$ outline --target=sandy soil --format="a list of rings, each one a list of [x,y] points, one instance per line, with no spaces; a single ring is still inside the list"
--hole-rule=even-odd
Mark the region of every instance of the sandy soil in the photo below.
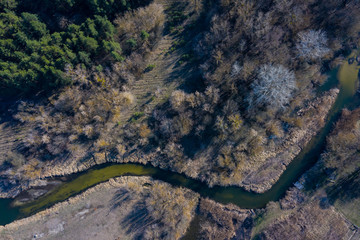
[[[189,225],[198,202],[199,195],[189,190],[174,188],[168,184],[153,180],[148,177],[120,177],[98,185],[77,196],[56,205],[51,208],[30,217],[12,223],[0,228],[0,239],[62,239],[66,240],[71,239],[83,240],[98,239],[106,240],[123,239],[151,238],[159,234],[159,238],[166,239],[176,239],[180,236],[184,235]],[[149,200],[155,200],[151,192],[154,185],[163,189],[168,197],[163,197],[162,201],[174,203],[174,198],[180,197],[181,201],[176,203],[175,208],[182,210],[181,219],[176,219],[177,224],[173,225],[164,223],[153,213],[160,210],[155,206],[149,206]],[[177,227],[176,231],[172,228]],[[173,235],[177,232],[177,236]]]

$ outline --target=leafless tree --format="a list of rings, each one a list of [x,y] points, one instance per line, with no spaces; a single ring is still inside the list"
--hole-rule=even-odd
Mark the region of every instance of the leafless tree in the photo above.
[[[242,68],[239,64],[237,60],[232,66],[231,71],[231,76],[234,77],[235,77],[241,72]]]
[[[276,109],[283,109],[288,102],[291,98],[293,92],[296,88],[295,76],[293,72],[288,70],[284,66],[280,65],[263,65],[259,70],[257,79],[251,84],[252,90],[248,98],[249,107],[252,108],[264,105]]]
[[[330,50],[327,46],[327,37],[324,31],[307,30],[309,31],[305,31],[298,33],[298,38],[299,38],[298,42],[296,46],[299,56],[303,57],[306,59],[317,59],[323,57],[330,52]]]

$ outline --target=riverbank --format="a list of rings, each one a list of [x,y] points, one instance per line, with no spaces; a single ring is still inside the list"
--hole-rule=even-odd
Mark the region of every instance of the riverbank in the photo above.
[[[302,118],[304,123],[302,127],[294,128],[288,133],[286,139],[281,146],[274,146],[268,149],[254,159],[257,163],[256,167],[252,164],[247,165],[248,173],[241,182],[234,182],[235,179],[224,182],[211,182],[211,185],[230,186],[230,185],[243,187],[247,190],[262,193],[270,189],[273,184],[277,181],[286,167],[291,161],[306,145],[319,130],[324,126],[327,115],[339,92],[337,88],[324,93],[322,97],[318,97],[315,101],[310,103],[305,107],[298,111],[298,116]],[[109,158],[106,152],[95,154],[92,160],[82,163],[80,159],[70,158],[63,162],[52,161],[46,162],[36,178],[26,178],[18,179],[17,175],[13,175],[11,171],[7,171],[2,175],[8,178],[0,180],[0,198],[14,198],[25,190],[47,184],[47,179],[57,177],[67,176],[74,173],[82,172],[94,166],[109,162],[120,163],[136,163],[145,164],[150,163],[157,166],[158,159],[163,157],[158,152],[144,153],[141,151],[136,151],[129,156],[122,158]],[[208,183],[208,179],[205,179],[200,176],[194,178]],[[184,173],[190,177],[195,177],[190,174],[185,169]],[[191,162],[188,167],[191,168]]]
[[[121,111],[120,121],[104,121],[105,117],[89,114],[83,110],[87,108],[78,101],[78,106],[73,106],[72,100],[64,95],[55,95],[43,103],[22,103],[13,110],[14,118],[23,122],[17,126],[0,125],[1,140],[0,145],[0,198],[13,198],[25,190],[39,185],[39,178],[42,185],[47,178],[64,176],[85,171],[97,165],[109,162],[151,164],[156,167],[184,174],[191,178],[200,180],[211,186],[239,186],[249,191],[264,193],[274,185],[291,162],[320,130],[324,125],[331,107],[334,103],[338,92],[333,90],[324,93],[323,97],[316,97],[315,90],[326,78],[321,65],[323,61],[304,62],[299,72],[295,72],[298,76],[297,85],[306,84],[294,97],[294,102],[289,102],[289,112],[280,113],[275,119],[270,112],[267,121],[261,113],[258,120],[249,120],[242,133],[233,139],[234,131],[223,141],[208,146],[205,139],[199,144],[195,144],[190,133],[198,129],[206,139],[207,133],[200,129],[206,125],[211,130],[217,114],[205,113],[204,125],[190,130],[193,123],[175,119],[171,125],[180,124],[183,129],[189,128],[188,133],[183,133],[186,144],[181,141],[164,140],[165,144],[156,145],[156,133],[150,123],[156,105],[167,104],[172,91],[178,87],[180,83],[199,76],[198,67],[185,64],[178,64],[187,53],[191,44],[199,43],[197,40],[182,38],[184,35],[163,35],[161,40],[147,61],[150,65],[159,66],[146,74],[135,82],[135,86],[129,86],[138,102],[127,110]],[[327,62],[323,67],[336,66],[343,58],[340,54],[345,53],[349,46],[338,44],[336,55],[325,56]],[[79,124],[75,129],[71,123],[75,114],[68,114],[54,106],[70,104],[79,119],[89,117],[89,124]],[[185,145],[201,145],[193,158],[186,155],[184,150]],[[181,24],[181,32],[197,22],[198,14],[195,14]],[[236,106],[236,114],[227,117],[237,120],[240,127],[246,114],[235,115],[242,111]],[[159,1],[168,10],[181,4],[177,1]],[[197,8],[198,4],[192,2],[180,10],[187,14]],[[198,92],[198,96],[217,93],[218,89],[208,88],[214,90],[207,93]],[[99,130],[100,121],[106,130],[94,133],[94,129]],[[243,104],[244,99],[232,99],[238,104]],[[50,116],[61,116],[62,120],[51,119]],[[209,109],[209,105],[205,104],[201,109]],[[169,11],[170,20],[174,13]],[[189,41],[182,46],[178,43]],[[252,126],[251,121],[259,123]],[[355,73],[351,71],[346,77]],[[295,62],[303,62],[298,58]],[[64,101],[56,101],[62,97]],[[178,72],[189,73],[184,75]]]
[[[360,53],[354,51],[347,60],[348,50],[359,46],[359,27],[356,20],[359,3],[355,1],[328,3],[324,1],[307,2],[295,1],[285,4],[275,1],[204,1],[155,0],[162,5],[167,23],[156,30],[159,41],[143,56],[132,54],[102,75],[102,66],[75,70],[74,84],[40,100],[29,99],[17,102],[13,108],[1,110],[6,120],[0,116],[0,197],[18,197],[15,201],[0,198],[0,225],[0,238],[11,239],[43,238],[50,239],[179,239],[187,233],[202,239],[305,239],[359,239],[358,227],[351,225],[350,220],[359,224],[359,170],[349,171],[358,168],[357,156],[346,158],[342,166],[333,164],[354,149],[359,153],[359,126],[346,133],[347,124],[343,125],[334,146],[344,144],[345,154],[333,155],[331,164],[325,168],[319,168],[330,184],[318,190],[319,180],[313,181],[318,192],[306,192],[302,181],[293,184],[329,150],[326,144],[343,108],[353,104],[360,106],[359,95],[354,97],[357,88]],[[126,35],[134,30],[130,27],[140,19],[151,19],[162,7],[157,4],[148,9],[126,14],[117,23]],[[140,42],[146,43],[155,36],[141,27],[129,41],[119,39],[126,54],[128,47],[141,49]],[[330,77],[332,84],[326,84],[328,70],[335,74],[340,63],[337,78]],[[342,177],[332,172],[334,167],[352,173]]]
[[[35,238],[56,239],[112,239],[119,239],[140,237],[144,239],[153,239],[157,236],[167,236],[163,239],[178,239],[184,235],[192,219],[199,200],[199,195],[187,189],[181,188],[175,188],[166,183],[154,180],[149,177],[119,177],[97,185],[80,194],[32,216],[0,227],[0,239],[31,239]]]
[[[268,240],[283,239],[317,239],[321,240],[332,239],[357,240],[359,235],[359,230],[351,222],[344,218],[338,210],[327,202],[325,191],[319,191],[314,194],[310,194],[296,188],[291,188],[286,195],[281,201],[270,203],[263,212],[259,213],[254,220],[254,226],[252,236],[255,239],[264,239]]]
[[[329,112],[336,100],[339,93],[339,89],[333,89],[324,93],[322,97],[319,97],[297,112],[297,116],[303,121],[302,126],[293,128],[287,133],[284,140],[280,146],[274,146],[266,149],[261,155],[256,157],[256,160],[250,162],[258,162],[257,168],[252,165],[250,165],[246,171],[248,173],[238,185],[249,191],[253,191],[259,193],[263,193],[271,188],[275,184],[291,162],[305,147],[310,141],[325,125]]]
[[[317,137],[312,140],[312,144],[308,145],[295,159],[297,161],[292,161],[290,169],[286,169],[280,180],[268,191],[261,195],[236,187],[215,187],[211,190],[203,183],[190,179],[178,174],[161,170],[148,166],[135,165],[129,164],[129,166],[119,165],[115,165],[94,171],[86,172],[73,182],[70,181],[71,188],[61,187],[55,194],[50,194],[49,197],[45,196],[44,200],[35,201],[34,206],[39,205],[32,211],[28,211],[29,215],[55,203],[82,191],[96,184],[107,180],[107,179],[125,174],[145,175],[156,176],[156,178],[179,186],[183,186],[192,189],[205,197],[209,197],[221,203],[233,203],[243,208],[262,208],[270,201],[277,201],[292,184],[302,172],[310,167],[317,159],[322,150],[323,143],[327,134],[331,129],[333,123],[336,119],[336,113],[347,103],[351,100],[356,88],[355,80],[357,79],[357,73],[356,76],[347,77],[346,81],[341,81],[341,92],[337,98],[335,96],[339,92],[335,89],[331,90],[326,93],[333,93],[332,99],[337,99],[333,106],[331,112],[331,116],[328,117],[326,126]],[[20,184],[16,185],[17,191],[30,185],[44,184],[44,181],[34,180],[28,182],[25,187]],[[326,105],[330,108],[332,104],[325,104],[333,100],[326,100],[326,94],[318,99],[323,99],[322,104]],[[92,181],[86,181],[84,186],[82,178],[86,179],[90,177]],[[309,109],[312,110],[314,115],[314,105],[310,105]],[[149,160],[144,157],[150,155],[144,155],[138,159]],[[61,192],[69,190],[69,193],[64,194]],[[15,209],[14,218],[18,217]],[[309,158],[312,160],[306,159],[305,162],[303,158]],[[91,177],[94,172],[96,177]],[[94,160],[93,165],[98,164]],[[311,151],[314,146],[315,151]],[[157,156],[154,152],[152,156]],[[128,159],[124,157],[123,161]],[[108,160],[105,155],[105,160]],[[60,196],[55,195],[60,193]],[[242,198],[237,197],[242,195]],[[50,202],[47,201],[50,197]]]

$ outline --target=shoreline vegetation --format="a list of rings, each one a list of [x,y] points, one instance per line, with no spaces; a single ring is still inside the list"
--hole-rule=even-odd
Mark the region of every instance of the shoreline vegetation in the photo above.
[[[181,188],[174,188],[166,183],[153,180],[148,177],[119,177],[97,185],[80,194],[28,218],[20,220],[4,226],[0,226],[0,238],[8,238],[22,239],[60,237],[66,239],[72,238],[81,239],[92,239],[99,235],[103,239],[115,239],[120,236],[132,238],[153,239],[161,236],[165,239],[178,239],[185,234],[199,200],[199,195],[187,189]],[[121,228],[116,224],[120,222]]]
[[[183,48],[199,56],[192,61],[174,68],[169,77],[194,65],[201,64],[201,71],[193,80],[178,76],[179,80],[186,80],[183,87],[156,101],[156,105],[148,104],[165,90],[159,89],[151,93],[142,107],[138,107],[139,101],[131,86],[141,75],[135,73],[133,67],[125,78],[134,80],[120,83],[108,77],[121,76],[108,68],[111,74],[89,73],[86,69],[74,67],[69,73],[71,78],[81,81],[42,102],[22,101],[13,112],[13,122],[18,121],[21,131],[13,149],[3,153],[3,166],[6,178],[16,183],[12,192],[10,183],[7,188],[9,193],[18,192],[17,184],[29,185],[29,181],[54,175],[61,175],[84,170],[95,164],[106,162],[130,162],[149,163],[164,169],[169,169],[206,182],[210,185],[239,185],[249,190],[263,192],[270,188],[290,161],[322,126],[329,106],[326,101],[320,106],[311,106],[317,103],[316,88],[327,79],[321,66],[326,63],[325,67],[336,66],[344,58],[340,54],[355,41],[351,34],[341,40],[331,32],[307,30],[311,21],[295,28],[273,16],[287,16],[279,4],[268,8],[255,4],[250,4],[239,7],[237,3],[223,2],[208,7],[215,11],[199,24],[206,26],[200,34],[195,35],[191,27],[206,8],[193,3],[180,4],[175,1],[167,3],[167,10],[159,12],[154,26],[142,26],[154,29],[154,48],[130,54],[129,58],[150,52],[158,59],[170,52],[163,53],[155,46],[161,34],[161,27],[176,37],[172,39],[172,54],[178,55]],[[237,45],[237,51],[228,52],[225,47],[232,43],[245,42],[245,37],[228,31],[229,37],[214,44],[215,39],[222,34],[215,27],[222,23],[227,31],[235,27],[231,21],[242,14],[235,9],[249,9],[243,13],[255,22],[254,15],[259,14],[264,17],[258,20],[260,31],[249,31],[251,42],[244,49]],[[136,18],[147,17],[149,12],[153,12],[154,4],[116,18],[117,34],[121,34],[131,46],[128,31],[138,25]],[[269,99],[253,102],[260,88],[259,81],[274,85],[271,79],[281,79],[282,74],[295,82],[294,88],[269,93]],[[264,43],[274,29],[279,31],[278,44],[273,46],[272,52],[284,51],[285,42],[292,43],[295,47],[287,46],[288,57],[268,60],[270,53],[259,55],[259,43]],[[289,91],[277,110],[266,102],[274,97],[280,100],[282,91]],[[171,81],[157,72],[155,67],[150,71],[145,71],[144,75],[164,81]],[[325,10],[314,4],[312,13],[302,13],[316,16]],[[339,6],[335,4],[328,7],[347,12],[351,5]],[[125,60],[116,66],[122,69],[131,63]],[[239,62],[240,55],[243,60],[251,57],[252,67],[248,66],[249,62]],[[155,63],[143,64],[143,68],[160,65]],[[307,47],[317,51],[315,55],[309,55]],[[291,36],[285,35],[285,29],[294,32]],[[200,6],[200,13],[194,12],[194,6]],[[180,13],[191,12],[189,19]],[[274,18],[272,23],[263,16],[264,11],[269,19]],[[312,36],[317,38],[317,43],[310,41]],[[325,28],[329,19],[322,19]],[[148,36],[140,31],[139,38]],[[264,62],[254,64],[255,58]],[[195,79],[201,82],[199,86],[194,83]],[[256,94],[246,96],[247,91]],[[182,34],[191,36],[186,40]],[[248,20],[239,18],[240,23]],[[215,79],[225,79],[219,83]],[[293,63],[290,56],[296,57]],[[0,195],[5,196],[6,192],[2,191]],[[233,63],[228,69],[230,59]],[[329,43],[338,43],[335,47]],[[350,31],[347,26],[343,31]],[[216,54],[212,49],[218,49]],[[258,69],[254,66],[264,66]]]
[[[282,156],[283,162],[282,164],[284,167],[280,169],[275,169],[274,174],[265,175],[263,176],[268,178],[265,185],[263,184],[256,188],[256,184],[248,185],[225,183],[216,183],[217,185],[224,186],[238,186],[243,187],[247,190],[262,193],[270,189],[273,184],[278,180],[281,174],[286,168],[285,168],[298,153],[310,142],[311,138],[317,134],[319,130],[324,126],[326,117],[328,112],[335,101],[338,93],[338,89],[334,89],[326,93],[325,93],[323,97],[319,97],[316,101],[307,107],[308,108],[299,110],[299,114],[306,114],[311,111],[316,111],[317,113],[316,120],[312,115],[309,119],[304,130],[300,129],[289,134],[289,138],[282,148],[287,150],[282,152],[278,150]],[[38,180],[65,176],[85,171],[90,168],[104,163],[136,163],[145,164],[149,163],[153,165],[151,159],[157,157],[156,153],[151,153],[147,155],[142,155],[142,159],[129,158],[119,159],[113,159],[107,160],[105,155],[96,158],[87,165],[80,165],[80,167],[76,166],[77,162],[70,162],[69,164],[63,165],[48,166],[46,170],[39,174],[41,175],[32,181],[29,181],[27,185],[21,186],[21,191],[23,191],[30,187],[34,187],[38,184],[42,184]],[[265,159],[271,156],[275,157],[277,153],[269,151],[267,155],[262,155]],[[10,197],[3,194],[12,194],[10,192],[0,193],[1,198]],[[20,193],[20,189],[15,189],[14,195],[9,195],[13,197]]]
[[[258,1],[238,0],[156,0],[150,1],[128,0],[71,0],[50,2],[46,0],[7,0],[0,3],[0,99],[3,103],[0,107],[0,198],[13,198],[22,193],[24,201],[51,196],[51,185],[61,192],[61,185],[51,179],[85,171],[105,163],[140,164],[134,175],[162,173],[164,181],[167,170],[169,181],[177,186],[191,184],[190,189],[172,187],[168,184],[158,182],[124,195],[130,199],[138,199],[142,204],[134,206],[145,219],[155,212],[153,226],[130,234],[151,238],[178,239],[184,235],[196,211],[195,223],[200,229],[197,234],[205,239],[241,236],[245,239],[276,239],[282,235],[290,239],[299,236],[318,239],[333,235],[340,239],[359,238],[357,211],[358,202],[357,120],[360,97],[356,96],[360,59],[359,47],[360,21],[360,3],[355,0]],[[159,204],[181,211],[184,207],[178,200],[191,202],[192,207],[167,222],[161,222],[158,212],[149,202],[156,197],[170,199]],[[234,205],[225,206],[212,201],[239,203],[254,200],[251,206],[262,206],[255,210],[242,210]],[[300,178],[295,187],[289,188],[293,180],[315,163],[321,153],[320,161]],[[114,167],[109,173],[111,178],[131,170]],[[91,190],[98,179],[92,179],[77,191]],[[252,196],[261,194],[270,201],[265,207]],[[308,224],[315,220],[326,226],[317,232]],[[57,221],[48,230],[62,232],[63,224]],[[175,197],[161,195],[163,187],[177,193]],[[337,228],[334,233],[326,227],[337,223]],[[173,220],[182,226],[176,232],[176,225],[168,226]],[[105,174],[99,177],[103,183],[109,179]],[[153,193],[144,193],[156,185]],[[206,186],[207,192],[199,187]]]
[[[110,171],[104,171],[103,174],[100,170],[98,175],[97,173],[91,174],[93,173],[86,174],[82,177],[78,177],[80,178],[75,180],[80,184],[78,188],[74,189],[70,188],[71,193],[76,193],[84,189],[81,185],[85,185],[80,182],[88,182],[89,185],[86,185],[85,188],[93,186],[97,182],[102,182],[106,180],[111,177],[115,177],[116,176],[121,175],[122,172],[127,173],[143,175],[143,174],[148,175],[148,174],[156,176],[157,174],[155,169],[150,168],[141,170],[143,169],[136,170],[136,168],[132,168],[131,166],[122,168],[122,166],[114,166],[114,168],[108,167]],[[60,191],[56,191],[56,195],[50,193],[50,200],[47,200],[47,196],[41,198],[33,203],[27,204],[25,200],[25,205],[22,209],[23,214],[27,214],[37,212],[42,209],[46,206],[50,206],[54,204],[54,203],[58,201],[56,196],[60,197],[64,200],[73,194],[69,195],[65,192],[61,193],[61,186]],[[181,185],[193,189],[195,183],[189,181],[182,177],[184,179],[178,179],[179,182],[175,181],[174,183],[177,185]],[[351,93],[353,93],[355,80],[357,78],[352,78],[352,81],[348,81],[342,85],[341,84],[341,89],[348,88]],[[228,199],[230,200],[222,199],[220,195],[217,200],[221,202],[226,201],[224,202],[234,201],[234,197],[238,197],[236,192],[231,192],[231,189],[228,194],[234,194],[232,200]],[[172,181],[165,176],[168,173],[163,173],[159,179],[171,182]],[[335,109],[340,107],[345,103],[338,103],[339,99],[343,101],[343,92],[337,101],[338,106],[335,106]],[[284,193],[280,193],[275,193],[276,197],[281,195]],[[269,201],[277,200],[270,196]],[[338,90],[332,90],[335,92],[335,96],[337,96]],[[323,102],[330,103],[332,102],[327,99]],[[201,195],[208,194],[200,190]],[[329,104],[328,103],[329,107],[334,107],[333,104]],[[337,111],[333,109],[332,115]],[[338,76],[342,75],[341,73],[341,69]],[[333,103],[335,98],[334,96],[332,99]],[[87,178],[91,177],[92,181]],[[98,177],[99,173],[101,176],[100,178]],[[327,118],[330,121],[329,115]],[[327,123],[328,127],[331,124]],[[323,132],[324,136],[327,134]],[[37,207],[36,204],[40,204]],[[317,144],[322,144],[320,143],[314,143]],[[51,199],[55,197],[52,201]],[[20,204],[23,205],[24,203]],[[86,176],[89,175],[89,177]],[[51,196],[54,195],[54,197]]]

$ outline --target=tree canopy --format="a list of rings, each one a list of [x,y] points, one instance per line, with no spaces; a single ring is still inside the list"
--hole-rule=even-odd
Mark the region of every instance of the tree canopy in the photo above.
[[[67,64],[74,66],[80,64],[89,67],[93,65],[106,65],[116,61],[123,61],[121,45],[115,39],[116,31],[111,19],[117,14],[140,5],[140,1],[122,0],[73,0],[59,1],[37,0],[33,1],[25,0],[4,0],[0,4],[0,95],[7,96],[22,93],[28,94],[43,90],[49,90],[71,84],[71,80],[64,76],[64,69]],[[66,22],[61,24],[54,23],[56,19],[47,20],[46,15],[58,15],[58,22]],[[78,14],[83,14],[79,19],[74,20]],[[85,7],[80,10],[75,8],[80,6]]]

